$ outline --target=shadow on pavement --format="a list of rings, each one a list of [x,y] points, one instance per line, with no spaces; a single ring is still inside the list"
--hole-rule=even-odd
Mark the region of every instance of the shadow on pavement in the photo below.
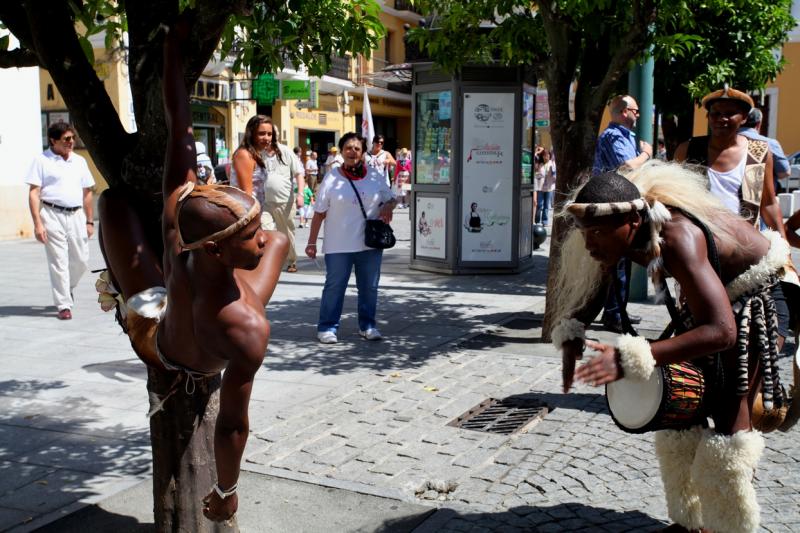
[[[37,317],[57,317],[57,311],[55,307],[51,306],[16,306],[12,305],[10,306],[0,306],[0,317],[18,316]]]
[[[139,359],[133,356],[133,358],[86,365],[80,367],[85,371],[99,374],[108,379],[118,381],[130,381],[128,380],[123,380],[120,375],[147,381],[147,370],[145,364]]]
[[[313,370],[321,374],[337,374],[358,370],[381,371],[391,369],[419,368],[428,359],[440,354],[453,351],[453,342],[474,330],[493,324],[507,317],[508,313],[496,312],[496,308],[474,303],[470,304],[467,313],[455,297],[445,300],[436,292],[408,294],[379,292],[378,325],[384,336],[382,341],[366,342],[357,335],[357,296],[349,294],[345,297],[338,344],[322,345],[316,340],[316,326],[319,310],[319,298],[297,299],[270,304],[266,311],[271,324],[272,335],[264,364],[269,370],[292,371]]]
[[[547,507],[520,506],[494,513],[466,513],[447,508],[440,510],[413,532],[418,533],[475,531],[508,533],[519,532],[529,533],[538,531],[559,532],[634,531],[640,532],[655,531],[665,527],[664,523],[651,517],[641,511],[620,511],[576,503],[565,503]],[[384,533],[399,531],[394,521],[386,521],[376,532]]]
[[[65,387],[64,382],[27,381],[13,380],[0,383],[0,400],[2,407],[0,418],[0,509],[8,510],[7,514],[0,510],[0,531],[24,523],[31,519],[64,509],[81,499],[97,497],[127,479],[147,473],[152,462],[147,428],[135,429],[116,420],[110,423],[102,413],[103,407],[81,396],[55,395],[56,399],[46,399],[48,391]]]
[[[100,532],[129,533],[149,533],[155,531],[155,527],[152,521],[148,523],[143,523],[133,517],[115,513],[104,509],[96,505],[91,505],[69,515],[55,522],[34,530],[38,533],[83,533],[88,530]]]

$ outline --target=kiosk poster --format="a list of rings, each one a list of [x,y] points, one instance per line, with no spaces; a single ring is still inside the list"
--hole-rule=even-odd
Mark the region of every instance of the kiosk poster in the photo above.
[[[416,256],[421,256],[440,259],[446,259],[446,214],[447,202],[446,198],[436,197],[424,197],[418,195],[416,200],[415,243],[415,250]]]
[[[463,111],[463,144],[462,165],[463,171],[462,236],[461,261],[508,262],[512,257],[512,216],[514,161],[514,120],[517,107],[514,93],[465,93]]]

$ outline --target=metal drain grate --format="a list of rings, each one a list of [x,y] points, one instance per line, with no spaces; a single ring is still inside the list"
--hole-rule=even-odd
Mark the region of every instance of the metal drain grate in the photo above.
[[[549,411],[548,406],[539,399],[529,396],[514,396],[502,399],[488,399],[452,421],[447,425],[471,430],[509,435],[520,431],[534,424],[545,417]]]

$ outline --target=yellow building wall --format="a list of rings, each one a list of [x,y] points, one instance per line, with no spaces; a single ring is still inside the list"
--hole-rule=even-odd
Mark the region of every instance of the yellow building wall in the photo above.
[[[800,150],[800,130],[797,126],[798,118],[800,118],[800,100],[798,96],[800,92],[800,42],[792,42],[783,46],[783,55],[787,62],[783,72],[777,77],[775,83],[769,86],[778,88],[778,115],[776,136],[785,152],[788,155]]]

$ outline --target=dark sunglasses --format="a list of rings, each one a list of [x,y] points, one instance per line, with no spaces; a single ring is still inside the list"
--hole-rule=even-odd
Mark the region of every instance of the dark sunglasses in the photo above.
[[[73,136],[67,136],[60,139],[60,140],[64,142],[70,142],[74,141],[75,137]]]

